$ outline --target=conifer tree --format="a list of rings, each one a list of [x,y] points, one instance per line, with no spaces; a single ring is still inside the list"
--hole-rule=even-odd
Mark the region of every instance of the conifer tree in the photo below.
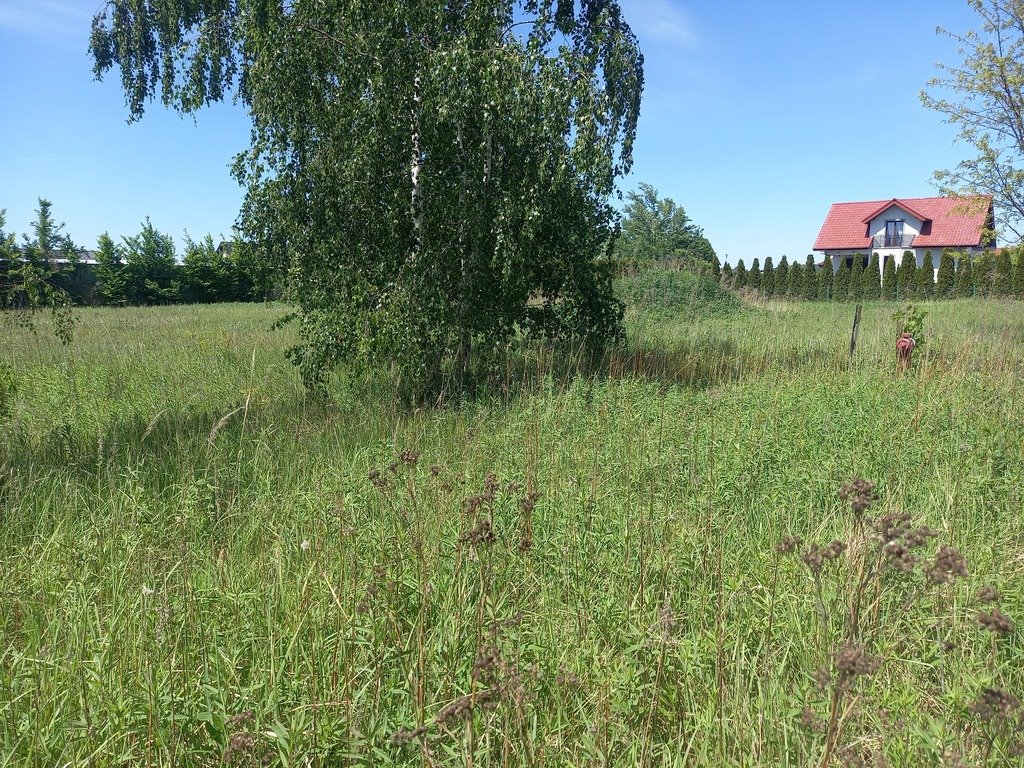
[[[1013,267],[1012,290],[1013,297],[1019,300],[1024,300],[1024,249],[1018,247],[1015,251],[1015,259]]]
[[[914,295],[913,287],[914,283],[913,271],[915,263],[915,257],[913,251],[905,250],[902,255],[901,259],[896,271],[896,299],[902,301]]]
[[[959,266],[956,271],[954,285],[954,294],[956,298],[968,298],[973,297],[975,288],[974,283],[973,259],[969,253],[965,252],[961,255]]]
[[[787,298],[789,290],[789,266],[787,257],[783,256],[775,270],[774,291],[774,295],[779,298]]]
[[[814,301],[818,296],[818,283],[815,265],[815,260],[813,255],[809,254],[806,258],[803,270],[803,298],[809,301]]]
[[[804,271],[800,264],[795,259],[789,269],[788,292],[789,298],[799,300],[804,298],[805,289],[803,280],[804,276]]]
[[[818,282],[817,299],[820,301],[830,301],[834,300],[834,275],[831,257],[825,255],[821,271],[817,274]]]
[[[890,255],[886,257],[882,277],[881,298],[886,301],[895,301],[897,298],[897,284],[898,280],[894,256]]]
[[[921,299],[931,299],[934,297],[935,281],[935,269],[931,250],[926,250],[924,254],[922,266],[917,270],[918,286],[917,296]]]
[[[993,287],[991,295],[1002,298],[1010,296],[1012,292],[1012,262],[1009,249],[1004,248],[996,255],[994,272],[992,283]]]
[[[990,252],[986,252],[977,256],[973,264],[973,276],[974,296],[981,297],[986,297],[992,295],[992,289],[994,266],[994,260]]]
[[[748,282],[749,276],[745,265],[743,259],[740,259],[737,264],[733,281],[733,289],[738,291],[748,286]]]
[[[948,299],[954,297],[955,266],[953,254],[948,249],[944,249],[941,255],[935,292],[937,298]]]
[[[729,288],[733,288],[734,276],[734,272],[732,266],[727,263],[721,267],[721,271],[720,282],[725,286]]]
[[[721,282],[722,272],[722,266],[719,257],[715,254],[712,261],[712,272],[717,282]]]
[[[775,283],[775,271],[772,256],[765,259],[763,270],[761,277],[761,291],[762,295],[769,298],[774,295]]]
[[[748,275],[748,279],[747,283],[749,287],[757,291],[761,292],[762,276],[759,258],[755,258],[753,261]]]
[[[833,291],[833,300],[839,302],[847,301],[850,297],[851,271],[847,264],[845,259],[842,259],[840,268],[835,275]]]
[[[865,301],[870,301],[879,299],[881,292],[881,275],[879,259],[879,254],[875,251],[871,256],[869,264],[863,275],[863,297]]]
[[[864,267],[862,254],[855,254],[853,258],[853,266],[850,273],[849,288],[849,299],[859,302],[863,299],[863,285]]]

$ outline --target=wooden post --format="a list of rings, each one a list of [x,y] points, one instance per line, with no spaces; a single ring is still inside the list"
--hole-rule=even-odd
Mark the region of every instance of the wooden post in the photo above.
[[[849,351],[849,355],[851,362],[856,349],[856,348],[862,312],[862,304],[857,304],[854,317],[851,335]]]

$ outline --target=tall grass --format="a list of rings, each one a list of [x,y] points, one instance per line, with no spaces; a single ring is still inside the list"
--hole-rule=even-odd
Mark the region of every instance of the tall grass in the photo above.
[[[1024,469],[1024,315],[1014,303],[950,302],[928,306],[927,341],[910,374],[897,376],[889,305],[867,306],[857,354],[849,360],[850,308],[801,304],[754,307],[697,322],[631,314],[631,344],[587,363],[592,376],[573,376],[549,349],[515,358],[491,396],[440,409],[404,410],[374,381],[336,381],[331,404],[305,402],[298,378],[281,354],[289,339],[267,329],[280,310],[258,305],[86,311],[71,349],[12,329],[0,353],[10,374],[0,449],[0,761],[12,765],[818,765],[833,741],[832,761],[884,757],[894,765],[936,765],[958,752],[968,764],[1003,764],[1016,744],[1009,722],[973,709],[985,689],[1024,694],[1024,656],[1018,631],[1002,636],[979,624],[978,589],[994,585],[1010,621],[1024,620],[1024,526],[1020,478]],[[838,491],[858,474],[879,483],[874,515],[904,512],[936,532],[909,582],[888,571],[877,581],[879,630],[855,635],[882,665],[850,686],[829,738],[829,687],[816,677],[839,658],[865,537]],[[801,559],[777,554],[786,536],[821,545],[840,539],[848,549],[816,575]],[[939,543],[965,556],[968,575],[938,589],[924,588]]]

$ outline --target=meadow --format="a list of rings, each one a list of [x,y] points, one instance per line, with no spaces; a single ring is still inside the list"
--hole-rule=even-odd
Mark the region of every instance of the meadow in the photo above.
[[[424,765],[504,766],[1015,765],[1024,737],[1024,513],[1024,304],[959,300],[926,305],[926,340],[908,374],[896,372],[892,304],[866,304],[857,353],[848,358],[851,306],[807,303],[752,305],[693,316],[631,311],[628,344],[585,366],[546,348],[516,354],[494,386],[474,398],[433,408],[405,409],[373,378],[337,379],[327,402],[309,400],[283,352],[293,339],[269,326],[286,310],[273,304],[82,310],[74,343],[65,349],[47,332],[4,327],[0,366],[0,764],[17,766]]]

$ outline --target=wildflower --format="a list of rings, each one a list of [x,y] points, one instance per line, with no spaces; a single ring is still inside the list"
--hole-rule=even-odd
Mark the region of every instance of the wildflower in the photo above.
[[[300,547],[303,552],[307,552],[310,548],[310,543],[308,539],[305,539],[301,542]]]
[[[789,555],[799,549],[803,542],[802,538],[799,536],[792,536],[786,535],[782,539],[776,547],[776,553],[780,555]]]
[[[836,657],[836,668],[839,675],[840,683],[851,683],[856,677],[861,676],[869,677],[874,675],[883,663],[880,657],[868,653],[864,647],[848,644],[842,647]]]
[[[866,510],[870,508],[877,498],[876,487],[873,482],[858,477],[841,487],[839,494],[841,499],[850,501],[852,511],[859,517],[863,515]]]
[[[1021,706],[1020,700],[1012,694],[1001,690],[990,688],[984,688],[975,702],[968,707],[969,711],[983,721],[1001,720],[1008,721]]]
[[[147,585],[143,584],[141,588],[141,592],[144,597],[148,597],[154,594],[155,590],[151,588]]]
[[[939,548],[933,562],[928,566],[928,581],[932,584],[943,584],[958,578],[962,578],[968,576],[966,560],[955,547],[944,545]]]

